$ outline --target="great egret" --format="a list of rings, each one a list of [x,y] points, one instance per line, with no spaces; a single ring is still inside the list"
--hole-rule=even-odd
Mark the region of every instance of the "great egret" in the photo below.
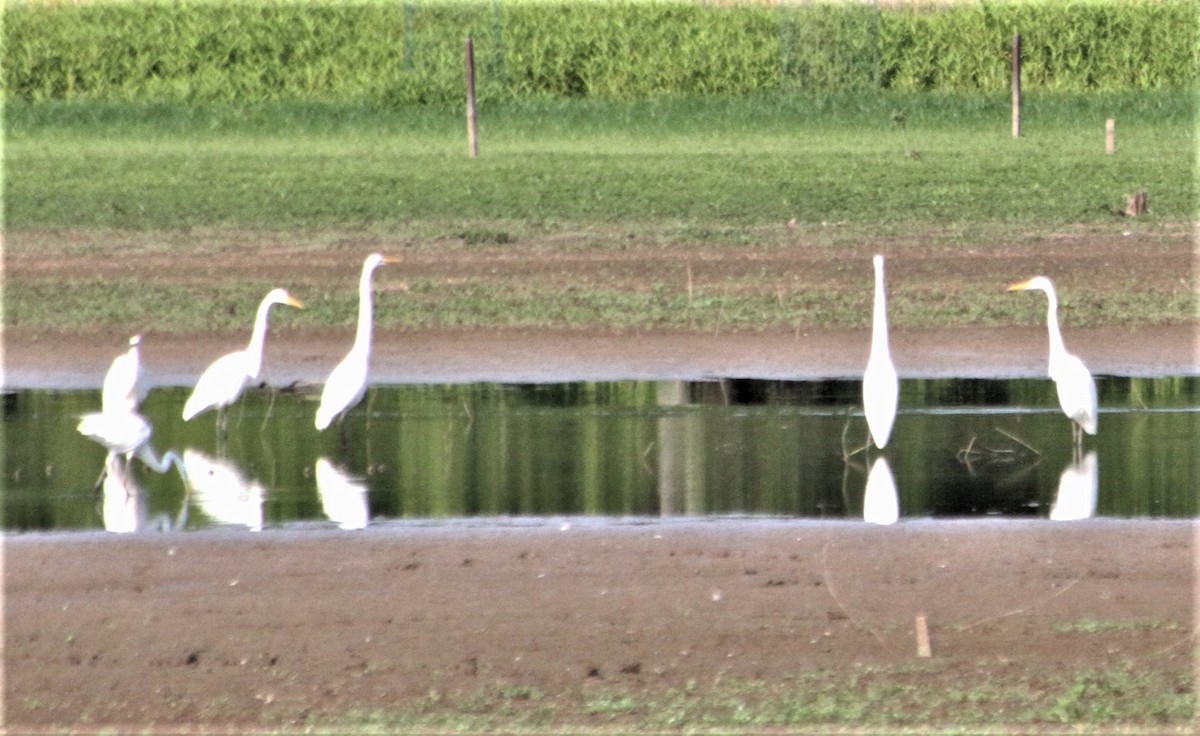
[[[884,277],[884,257],[876,254],[873,259],[875,283],[871,347],[863,381],[863,395],[864,409],[870,433],[875,445],[882,450],[889,440],[897,410],[899,389],[897,372],[890,356],[888,334]]]
[[[381,265],[400,262],[400,258],[388,257],[377,253],[366,257],[362,269],[359,287],[359,311],[356,336],[351,350],[330,374],[325,384],[315,419],[315,425],[318,430],[325,430],[336,419],[357,404],[365,395],[372,336],[372,277],[375,269]]]
[[[1047,323],[1049,338],[1049,351],[1048,374],[1056,385],[1058,397],[1062,410],[1072,422],[1072,435],[1075,451],[1079,451],[1082,446],[1082,433],[1096,435],[1098,419],[1096,387],[1092,375],[1080,358],[1068,352],[1064,345],[1057,315],[1058,300],[1052,281],[1043,276],[1036,276],[1030,279],[1010,285],[1007,291],[1042,290],[1048,298],[1048,310]]]
[[[102,389],[102,412],[129,412],[136,411],[138,405],[148,392],[143,382],[144,372],[140,360],[139,346],[142,335],[135,335],[128,340],[130,347],[128,351],[114,358],[105,377]]]
[[[183,420],[188,421],[209,408],[216,407],[221,416],[218,421],[222,424],[224,408],[237,400],[248,385],[258,378],[262,363],[269,310],[276,303],[302,308],[303,304],[281,287],[269,292],[258,307],[250,341],[245,349],[229,353],[217,359],[201,374],[191,395],[185,404],[182,414]]]
[[[117,456],[123,456],[127,464],[135,456],[156,472],[165,473],[174,463],[185,483],[189,481],[180,457],[170,450],[160,458],[156,456],[150,442],[152,431],[150,424],[142,415],[132,411],[103,411],[83,415],[77,429],[81,434],[105,447],[108,451],[108,461]],[[97,487],[104,479],[109,465],[106,459],[106,466],[97,482]]]

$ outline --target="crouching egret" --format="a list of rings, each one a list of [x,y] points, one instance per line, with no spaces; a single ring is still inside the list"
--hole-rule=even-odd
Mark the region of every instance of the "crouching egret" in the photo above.
[[[876,254],[873,260],[875,282],[871,347],[863,381],[863,394],[864,410],[870,433],[875,445],[882,450],[889,440],[897,410],[898,400],[898,376],[890,355],[888,336],[884,274],[884,257]]]
[[[136,410],[141,400],[145,398],[147,390],[144,384],[144,371],[141,365],[139,347],[142,335],[135,335],[129,339],[130,350],[114,358],[105,377],[102,389],[102,412],[131,412]]]
[[[1077,454],[1082,448],[1082,432],[1092,435],[1096,434],[1098,421],[1097,394],[1093,377],[1081,359],[1066,350],[1060,329],[1057,314],[1058,302],[1055,289],[1051,281],[1043,276],[1036,276],[1030,279],[1010,285],[1007,291],[1042,290],[1048,298],[1048,308],[1047,325],[1049,337],[1049,353],[1048,370],[1049,376],[1055,383],[1061,409],[1072,422],[1072,438]]]
[[[359,313],[355,340],[349,353],[331,372],[325,384],[315,419],[315,425],[318,430],[325,430],[337,418],[341,417],[361,400],[366,391],[372,334],[372,279],[375,269],[381,265],[400,262],[399,258],[387,257],[377,253],[369,256],[364,260],[359,285]]]
[[[209,408],[216,407],[220,416],[218,423],[223,426],[223,409],[237,400],[248,385],[257,379],[262,365],[269,309],[276,304],[282,304],[302,309],[303,304],[280,287],[269,292],[258,307],[250,341],[245,349],[229,353],[218,358],[201,374],[191,395],[185,404],[182,414],[183,420],[188,421]]]
[[[188,477],[180,457],[172,451],[168,451],[161,458],[157,457],[150,443],[152,431],[150,424],[142,415],[131,411],[103,411],[83,415],[77,429],[81,434],[105,447],[109,451],[105,467],[95,485],[99,487],[105,478],[110,461],[121,455],[127,465],[135,456],[155,472],[165,473],[174,465],[187,485]]]

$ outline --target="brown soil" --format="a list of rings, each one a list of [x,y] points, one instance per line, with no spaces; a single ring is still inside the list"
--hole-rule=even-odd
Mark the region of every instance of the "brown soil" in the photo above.
[[[978,689],[1019,680],[1035,691],[1083,672],[1125,668],[1189,688],[1194,650],[1194,524],[1187,522],[911,522],[881,529],[850,523],[748,521],[575,522],[515,521],[384,525],[356,533],[304,530],[241,534],[214,532],[133,538],[88,535],[15,537],[4,542],[6,720],[19,731],[58,726],[296,726],[359,711],[439,705],[466,709],[479,692],[524,687],[563,712],[579,713],[593,693],[617,690],[644,694],[694,687],[699,698],[725,680],[777,683],[805,675],[899,677],[917,667],[929,692]],[[916,658],[916,615],[928,620],[932,659]]]
[[[497,245],[466,246],[458,242],[408,242],[367,232],[278,234],[232,231],[172,233],[169,250],[158,233],[37,232],[9,235],[4,261],[6,289],[47,281],[56,285],[99,276],[162,282],[185,278],[190,286],[241,279],[289,285],[296,294],[319,293],[337,283],[353,290],[360,258],[374,250],[404,254],[404,265],[377,280],[377,292],[404,288],[406,278],[421,278],[448,288],[468,280],[528,292],[542,285],[596,284],[627,291],[647,291],[667,282],[683,289],[690,270],[698,289],[775,293],[801,291],[809,284],[869,298],[870,258],[875,251],[889,254],[889,280],[931,300],[953,300],[969,290],[1002,291],[1005,284],[1038,273],[1052,275],[1060,289],[1085,299],[1112,296],[1135,301],[1141,293],[1176,294],[1194,288],[1192,232],[1179,227],[1137,228],[1119,224],[1047,234],[1002,231],[990,244],[967,247],[954,231],[864,241],[837,233],[837,227],[755,234],[761,245],[704,245],[702,250],[593,232]],[[377,330],[371,372],[381,382],[739,377],[830,378],[858,376],[865,362],[869,337],[865,330],[827,330],[801,325],[796,329],[754,332],[614,332],[603,330]],[[893,353],[902,376],[1036,376],[1045,374],[1045,326],[969,327],[919,330],[892,329]],[[108,323],[85,334],[62,334],[5,325],[4,385],[15,387],[98,387],[105,365],[143,325]],[[1098,374],[1125,375],[1185,374],[1200,371],[1200,321],[1182,318],[1174,324],[1069,328],[1068,345]],[[269,382],[321,381],[353,341],[348,330],[295,330],[285,323],[272,325],[265,364]],[[245,344],[245,330],[232,333],[188,335],[147,335],[142,348],[152,385],[189,385],[213,356]]]
[[[175,729],[189,725],[224,730],[307,724],[358,710],[466,706],[471,695],[501,686],[529,687],[563,711],[579,712],[591,694],[615,687],[647,692],[694,687],[699,698],[730,679],[777,682],[810,674],[884,676],[918,666],[930,693],[1019,680],[1033,690],[1084,671],[1126,667],[1190,687],[1195,649],[1195,524],[1187,522],[906,522],[889,528],[797,521],[693,521],[619,522],[497,520],[467,523],[385,524],[356,533],[303,530],[250,533],[212,532],[124,538],[85,534],[21,535],[4,540],[4,719],[12,731],[111,728]],[[801,378],[858,376],[867,354],[864,331],[724,334],[488,331],[410,333],[379,330],[372,369],[377,382],[733,377]],[[1185,279],[1190,257],[1176,248],[1131,247],[1116,236],[1094,240],[1061,238],[1029,257],[1009,248],[921,261],[917,243],[889,243],[894,250],[913,249],[909,275],[949,289],[959,277],[999,279],[1045,271],[1079,283],[1097,274],[1111,280],[1143,272],[1142,289]],[[895,331],[892,347],[902,375],[992,376],[1044,374],[1044,327]],[[87,336],[5,330],[5,386],[99,386],[101,371],[135,326],[115,325]],[[1194,323],[1168,327],[1071,330],[1068,343],[1100,374],[1195,373],[1200,364]],[[350,342],[345,333],[273,330],[266,362],[274,384],[320,380]],[[653,280],[655,272],[680,266],[685,254],[642,250],[643,260],[611,251],[546,259],[528,278],[596,277]],[[245,339],[242,335],[154,336],[142,348],[153,384],[187,384],[213,355]],[[184,266],[175,258],[128,263],[86,256],[80,253],[6,257],[10,287],[46,269],[93,273],[116,267],[151,279]],[[289,282],[326,278],[319,264],[281,257],[277,243],[261,243],[218,261]],[[534,260],[485,249],[453,252],[442,262],[422,250],[417,267],[448,274],[470,265],[485,274],[496,259],[529,265]],[[767,272],[837,279],[839,258],[869,255],[861,249],[769,263]],[[915,658],[914,620],[921,613],[930,622],[932,659]],[[747,249],[732,249],[703,267],[740,269]],[[360,240],[342,264],[389,245]]]

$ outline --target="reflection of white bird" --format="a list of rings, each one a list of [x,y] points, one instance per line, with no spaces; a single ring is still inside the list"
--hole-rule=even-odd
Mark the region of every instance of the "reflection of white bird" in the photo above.
[[[361,529],[366,527],[369,518],[366,486],[363,482],[348,475],[322,456],[315,463],[315,476],[318,492],[325,515],[343,529]]]
[[[898,375],[890,356],[888,336],[883,256],[877,254],[873,259],[875,279],[871,349],[863,380],[863,393],[864,409],[871,436],[876,446],[882,449],[888,442],[896,414],[898,402]]]
[[[880,456],[875,461],[868,475],[863,504],[863,514],[865,522],[882,525],[888,525],[896,523],[899,517],[899,507],[898,494],[893,474],[885,457]]]
[[[1058,299],[1053,284],[1048,278],[1040,276],[1008,286],[1008,291],[1031,290],[1042,290],[1048,297],[1048,311],[1047,324],[1049,336],[1049,375],[1055,383],[1061,408],[1068,418],[1072,420],[1072,435],[1077,451],[1082,445],[1082,431],[1094,435],[1097,430],[1098,413],[1096,388],[1092,375],[1080,358],[1067,351],[1064,345],[1057,316]]]
[[[372,278],[374,270],[382,264],[399,262],[398,258],[386,257],[376,253],[366,257],[362,269],[359,287],[359,311],[356,336],[350,352],[331,372],[325,384],[315,420],[317,430],[324,430],[336,419],[357,404],[365,394],[371,347],[372,325]]]
[[[105,530],[116,533],[130,533],[149,528],[164,530],[181,527],[186,522],[186,500],[178,519],[172,521],[166,514],[160,514],[153,519],[149,517],[145,490],[139,486],[133,474],[132,465],[122,456],[110,452],[106,458],[103,479],[102,519]],[[163,467],[154,469],[164,473],[169,465],[174,463],[187,487],[186,472],[178,456],[171,452],[163,458]]]
[[[131,467],[125,459],[116,453],[109,453],[106,458],[103,483],[102,519],[105,530],[116,533],[132,533],[144,526],[147,518],[144,491],[136,483],[132,475]]]
[[[139,346],[141,339],[141,335],[136,335],[129,339],[130,347],[128,351],[116,357],[112,362],[104,380],[102,391],[102,412],[135,411],[147,392],[143,382],[144,372],[140,360]]]
[[[1068,466],[1061,474],[1055,501],[1051,508],[1049,516],[1050,520],[1078,520],[1091,518],[1095,514],[1098,486],[1098,462],[1095,450],[1088,452],[1084,458]]]
[[[290,295],[286,290],[278,288],[268,293],[258,307],[250,341],[245,349],[229,353],[217,359],[202,373],[182,412],[183,419],[187,421],[209,408],[216,407],[219,412],[239,398],[245,388],[258,377],[262,364],[269,309],[273,304],[284,304],[299,308],[303,306],[301,302]]]
[[[191,481],[192,495],[202,511],[216,523],[221,524],[246,526],[252,531],[261,531],[264,523],[263,509],[265,489],[259,482],[247,480],[238,469],[226,461],[215,459],[193,449],[184,450],[183,461]]]

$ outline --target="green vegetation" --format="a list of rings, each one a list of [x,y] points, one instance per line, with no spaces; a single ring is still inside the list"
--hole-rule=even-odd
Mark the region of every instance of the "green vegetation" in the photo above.
[[[1001,2],[951,4],[934,8],[850,3],[716,5],[696,2],[647,0],[615,3],[510,0],[302,3],[161,2],[56,4],[9,2],[6,8],[3,87],[8,96],[33,101],[67,99],[253,103],[271,100],[373,101],[393,105],[457,102],[461,98],[463,39],[473,33],[484,100],[517,99],[547,95],[629,101],[665,95],[751,95],[788,90],[819,91],[861,89],[997,92],[1007,87],[1011,35],[1023,33],[1025,76],[1031,88],[1083,91],[1186,87],[1196,80],[1198,15],[1196,0],[1114,0],[1073,3]]]
[[[816,96],[646,102],[628,105],[543,100],[496,107],[483,112],[483,156],[467,158],[460,113],[417,108],[393,114],[367,108],[305,105],[185,108],[99,103],[12,105],[6,110],[6,211],[8,228],[112,228],[165,229],[229,225],[268,228],[376,226],[424,222],[439,236],[512,220],[534,230],[581,223],[674,224],[714,229],[786,222],[842,222],[874,227],[1016,222],[1032,228],[1111,221],[1130,190],[1150,190],[1157,222],[1186,221],[1196,206],[1191,170],[1193,96],[1179,91],[1135,94],[1043,95],[1028,100],[1026,136],[1015,142],[1007,133],[1007,102],[1004,98],[937,94]],[[1103,153],[1103,125],[1107,116],[1121,120],[1121,151],[1112,157]],[[892,121],[897,110],[905,114],[902,128]]]
[[[853,674],[806,674],[777,683],[718,679],[711,687],[694,683],[666,689],[601,685],[554,697],[535,689],[501,685],[456,695],[434,691],[420,703],[393,711],[358,713],[332,724],[313,724],[314,733],[385,733],[420,731],[489,732],[575,732],[581,729],[604,732],[748,732],[822,728],[834,733],[846,728],[886,729],[890,733],[959,733],[1000,724],[1027,729],[1071,729],[1072,733],[1108,732],[1112,727],[1152,728],[1172,732],[1172,726],[1185,727],[1194,714],[1190,677],[1138,671],[1129,666],[1102,671],[1086,671],[1036,682],[1017,677],[968,679],[955,687],[929,688],[927,680],[953,677],[937,665],[901,668],[867,668]]]
[[[846,291],[845,256],[886,238],[892,254],[962,253],[999,245],[1032,250],[1047,233],[1126,230],[1161,241],[1186,270],[1196,194],[1192,171],[1194,96],[1177,90],[1156,92],[1029,95],[1024,137],[1010,138],[1004,97],[933,93],[770,96],[750,99],[671,99],[624,104],[546,99],[491,106],[483,112],[483,156],[467,158],[460,112],[427,107],[391,112],[371,107],[286,103],[241,107],[82,102],[9,105],[6,110],[6,231],[11,252],[61,261],[110,252],[137,268],[140,257],[175,253],[227,263],[241,252],[252,260],[262,240],[277,242],[298,257],[287,281],[301,290],[310,307],[287,321],[294,325],[350,324],[354,313],[354,289],[331,289],[327,278],[303,270],[303,259],[349,240],[439,257],[541,261],[546,254],[672,252],[678,267],[629,277],[607,271],[518,280],[458,273],[406,274],[407,298],[380,301],[379,323],[413,328],[498,326],[710,329],[865,325],[869,291]],[[73,273],[69,278],[26,274],[13,260],[6,295],[6,324],[71,332],[121,324],[162,331],[239,327],[272,281],[260,271],[238,278],[219,268],[152,274]],[[892,310],[897,325],[1032,323],[1043,319],[1040,301],[997,297],[997,273],[979,269],[955,277],[955,283],[895,282]],[[1180,322],[1196,312],[1195,293],[1179,277],[1153,284],[1121,272],[1106,272],[1107,282],[1063,291],[1067,325]],[[795,253],[828,260],[831,278],[806,280],[799,291],[791,278],[735,254]],[[701,278],[689,294],[682,257],[723,252],[735,271]],[[1134,221],[1117,217],[1127,193],[1150,191],[1151,213]],[[1103,120],[1119,119],[1118,154],[1103,153]],[[193,305],[214,302],[229,306],[212,314]]]

